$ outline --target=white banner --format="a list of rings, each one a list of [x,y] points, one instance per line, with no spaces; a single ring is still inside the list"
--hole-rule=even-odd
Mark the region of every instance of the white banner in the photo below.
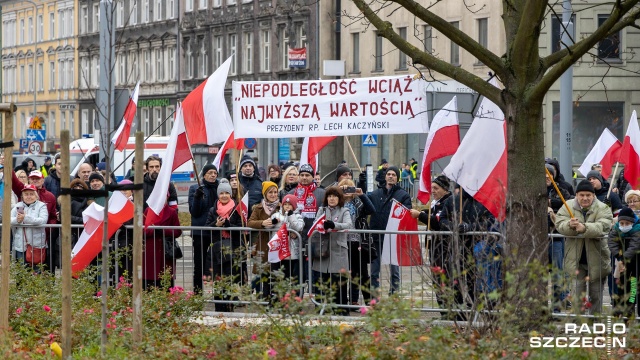
[[[420,79],[414,80],[412,75],[401,76],[311,81],[271,81],[233,82],[233,118],[236,138],[266,138],[336,136],[371,134],[393,134],[428,133],[428,119],[426,97],[426,82]]]

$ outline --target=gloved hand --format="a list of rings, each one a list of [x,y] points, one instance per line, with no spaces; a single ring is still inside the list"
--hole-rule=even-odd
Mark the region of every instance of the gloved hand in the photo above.
[[[605,205],[608,205],[606,206],[611,207],[611,200],[608,196],[607,199],[606,197],[604,201],[603,201]]]
[[[330,220],[326,220],[324,223],[324,228],[327,229],[335,229],[335,224],[334,222]]]
[[[194,197],[198,199],[202,199],[204,196],[204,186],[201,185],[195,190]]]
[[[272,220],[272,224],[274,224],[274,225],[278,223],[278,219],[274,218]]]
[[[294,211],[293,210],[289,210],[287,214],[287,216],[289,216],[293,215]]]
[[[471,230],[469,224],[465,223],[462,223],[458,225],[458,229],[459,233],[465,233]]]

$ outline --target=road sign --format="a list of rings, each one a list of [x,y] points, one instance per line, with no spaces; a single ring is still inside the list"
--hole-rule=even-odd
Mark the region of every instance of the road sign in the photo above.
[[[46,130],[44,130],[26,129],[26,138],[30,141],[45,141],[46,139]]]
[[[245,148],[250,149],[248,150],[255,149],[257,144],[257,140],[254,138],[247,138],[244,140],[244,144]]]
[[[365,146],[376,147],[378,142],[377,141],[377,135],[373,134],[368,134],[366,135],[362,135],[362,145]]]
[[[42,143],[38,141],[31,141],[29,144],[29,152],[32,154],[38,154],[41,152],[42,148]]]
[[[24,138],[22,139],[20,139],[20,149],[28,149],[29,142],[28,139]]]

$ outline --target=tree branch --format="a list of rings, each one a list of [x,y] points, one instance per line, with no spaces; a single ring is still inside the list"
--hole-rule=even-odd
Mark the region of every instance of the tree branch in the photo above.
[[[539,46],[538,46],[542,22],[548,1],[536,0],[534,1],[526,1],[520,4],[516,4],[517,9],[514,13],[519,19],[516,33],[512,43],[508,50],[509,58],[517,57],[518,61],[512,61],[511,64],[515,77],[521,82],[527,82],[531,80],[527,75],[531,73],[530,66],[538,62],[539,56]]]

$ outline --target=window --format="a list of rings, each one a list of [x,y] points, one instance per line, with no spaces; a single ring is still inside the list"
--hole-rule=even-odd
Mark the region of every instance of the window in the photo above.
[[[147,136],[151,134],[151,131],[149,121],[149,109],[147,108],[143,108],[142,111],[142,117],[141,115],[143,126],[144,126],[143,131],[144,129],[145,133]]]
[[[156,48],[155,51],[156,69],[155,67],[156,73],[156,81],[160,82],[164,80],[164,53],[162,49],[160,48]]]
[[[152,131],[155,130],[156,126],[157,126],[163,122],[162,115],[162,109],[157,107],[155,108],[154,109],[154,117],[151,122],[152,130]]]
[[[142,13],[142,23],[148,23],[150,19],[149,16],[150,7],[149,4],[149,0],[143,0]]]
[[[51,90],[55,90],[56,88],[56,79],[55,75],[56,71],[56,64],[54,61],[50,61],[49,64],[49,69],[50,67],[49,73],[50,71],[49,88]]]
[[[223,44],[223,40],[222,36],[215,36],[214,41],[214,63],[213,65],[215,69],[219,68],[222,64]]]
[[[33,92],[34,90],[34,74],[35,76],[33,64],[29,64],[28,67],[28,77],[29,91]]]
[[[382,59],[383,53],[382,54],[383,48],[383,37],[379,36],[377,32],[375,32],[375,60],[374,71],[383,71],[383,63]]]
[[[170,81],[174,81],[175,79],[175,64],[176,48],[172,46],[168,48],[168,80]]]
[[[167,3],[167,19],[174,19],[175,17],[175,0],[168,0]]]
[[[249,74],[253,73],[252,69],[253,65],[253,33],[247,32],[249,33],[245,33],[245,37],[244,62],[244,72],[248,74]]]
[[[65,15],[66,15],[65,11],[59,11],[58,17],[59,19],[59,37],[62,38],[67,37],[65,25],[68,20]]]
[[[125,2],[121,1],[117,3],[117,8],[116,23],[116,27],[123,27],[125,23],[124,16],[124,3]]]
[[[89,118],[88,109],[83,109],[81,112],[81,124],[80,133],[83,134],[89,133]]]
[[[43,91],[44,89],[44,65],[43,63],[39,63],[38,66],[38,78],[37,76],[38,81],[38,85],[37,89],[40,91]]]
[[[360,56],[359,43],[359,33],[352,33],[352,72],[355,73],[359,73],[360,71],[360,64],[359,60]]]
[[[186,12],[190,12],[193,11],[194,4],[194,0],[185,0],[185,10]]]
[[[163,0],[155,0],[155,2],[154,17],[155,21],[161,21],[162,19],[162,14]]]
[[[54,126],[56,117],[56,113],[53,109],[52,111],[50,111],[49,117],[47,120],[47,130],[49,130],[52,132],[54,132],[55,131]]]
[[[478,44],[486,49],[488,46],[488,20],[487,18],[477,19],[478,33]],[[475,65],[481,65],[482,63],[478,60]]]
[[[398,61],[398,69],[401,70],[406,70],[407,68],[407,57],[405,53],[399,50],[398,49],[399,54]],[[407,40],[407,27],[403,27],[398,29],[398,33],[400,37],[404,40]]]
[[[282,69],[284,70],[288,69],[289,64],[288,63],[288,51],[290,46],[289,41],[289,34],[286,28],[287,27],[282,27],[281,30],[281,47],[282,45],[281,51]]]
[[[58,81],[59,89],[62,90],[66,89],[66,85],[65,80],[66,80],[65,73],[66,69],[65,68],[65,61],[60,59],[59,64]]]
[[[131,73],[129,79],[131,83],[136,83],[139,79],[138,59],[138,55],[137,51],[131,51],[129,56],[130,58],[129,62],[130,66],[130,70],[129,70]]]
[[[90,82],[92,86],[94,88],[98,86],[99,82],[98,77],[99,79],[100,68],[98,56],[93,56],[92,59],[91,73]]]
[[[61,129],[66,129],[66,111],[61,111],[60,113],[61,125]]]
[[[233,56],[233,58],[231,62],[229,73],[231,75],[235,75],[237,72],[236,66],[237,60],[237,35],[235,34],[230,34],[229,37],[229,56]]]
[[[227,4],[230,5],[234,5],[236,4],[236,0],[227,0]]]
[[[130,0],[130,6],[129,23],[132,25],[136,25],[137,23],[137,4],[138,0]]]
[[[39,14],[37,18],[37,30],[36,37],[39,42],[43,40],[44,26],[43,15],[41,14]]]
[[[198,59],[199,63],[198,68],[199,73],[199,77],[203,78],[207,76],[207,71],[208,55],[206,49],[205,39],[201,37],[200,43],[201,41],[200,55]]]
[[[24,92],[26,91],[25,80],[25,69],[24,65],[21,65],[20,68],[20,77],[21,91]]]
[[[49,39],[51,40],[55,39],[55,13],[53,12],[52,11],[49,15]]]
[[[126,57],[124,53],[120,53],[119,55],[118,53],[118,83],[121,84],[126,84],[127,82],[127,76]]]
[[[85,4],[81,9],[80,20],[80,33],[85,35],[88,31],[88,8]]]
[[[432,27],[427,25],[425,27],[424,25],[423,35],[423,39],[424,51],[430,54],[434,53],[433,52],[432,41]]]
[[[148,83],[153,81],[153,64],[151,58],[151,52],[148,50],[143,50],[143,54],[144,58],[143,59],[145,66],[145,79]]]
[[[86,57],[82,57],[80,61],[81,61],[81,67],[79,77],[80,75],[79,82],[79,87],[82,88],[87,88],[89,83],[89,59]]]
[[[598,58],[609,61],[614,60],[621,61],[621,31],[616,32],[618,33],[613,34],[602,40],[598,44]],[[608,19],[609,15],[598,15],[598,27],[602,26],[603,23]]]
[[[94,17],[92,29],[93,32],[97,32],[99,31],[100,15],[100,11],[99,4],[94,4],[93,7],[93,19]]]
[[[270,72],[270,30],[262,30],[262,47],[261,58],[262,58],[261,62],[262,72]]]
[[[213,0],[213,5],[211,5],[215,8],[223,6],[222,5],[222,0]]]
[[[452,65],[459,66],[460,62],[459,45],[458,45],[452,41],[451,40],[450,57],[450,62]],[[459,29],[459,22],[455,21],[457,22],[452,22],[450,23],[454,28]]]
[[[34,38],[33,34],[34,28],[33,19],[34,18],[30,17],[28,19],[28,43],[32,43],[34,42]]]
[[[20,44],[25,44],[25,23],[24,19],[21,19],[20,22]]]
[[[165,136],[170,135],[170,129],[172,122],[170,121],[165,121],[163,126],[162,129],[162,136]],[[174,112],[175,111],[173,106],[167,106],[166,111],[166,117],[172,117]]]
[[[206,10],[207,8],[207,0],[199,0],[199,2],[198,9],[201,10]]]
[[[554,53],[565,47],[562,43],[562,35],[564,32],[564,28],[562,25],[562,17],[558,16],[552,15],[551,20],[552,29],[551,34],[551,43],[552,41],[551,47],[552,53]],[[575,27],[576,21],[575,14],[572,14],[571,21],[574,27],[574,30],[570,37],[575,40]]]
[[[188,79],[194,78],[193,77],[193,57],[192,46],[192,42],[191,40],[187,40],[188,44],[187,43],[186,60],[186,75]]]
[[[75,122],[74,113],[73,111],[69,111],[69,119],[70,125],[69,130],[70,128],[70,136],[72,140],[75,136]]]

